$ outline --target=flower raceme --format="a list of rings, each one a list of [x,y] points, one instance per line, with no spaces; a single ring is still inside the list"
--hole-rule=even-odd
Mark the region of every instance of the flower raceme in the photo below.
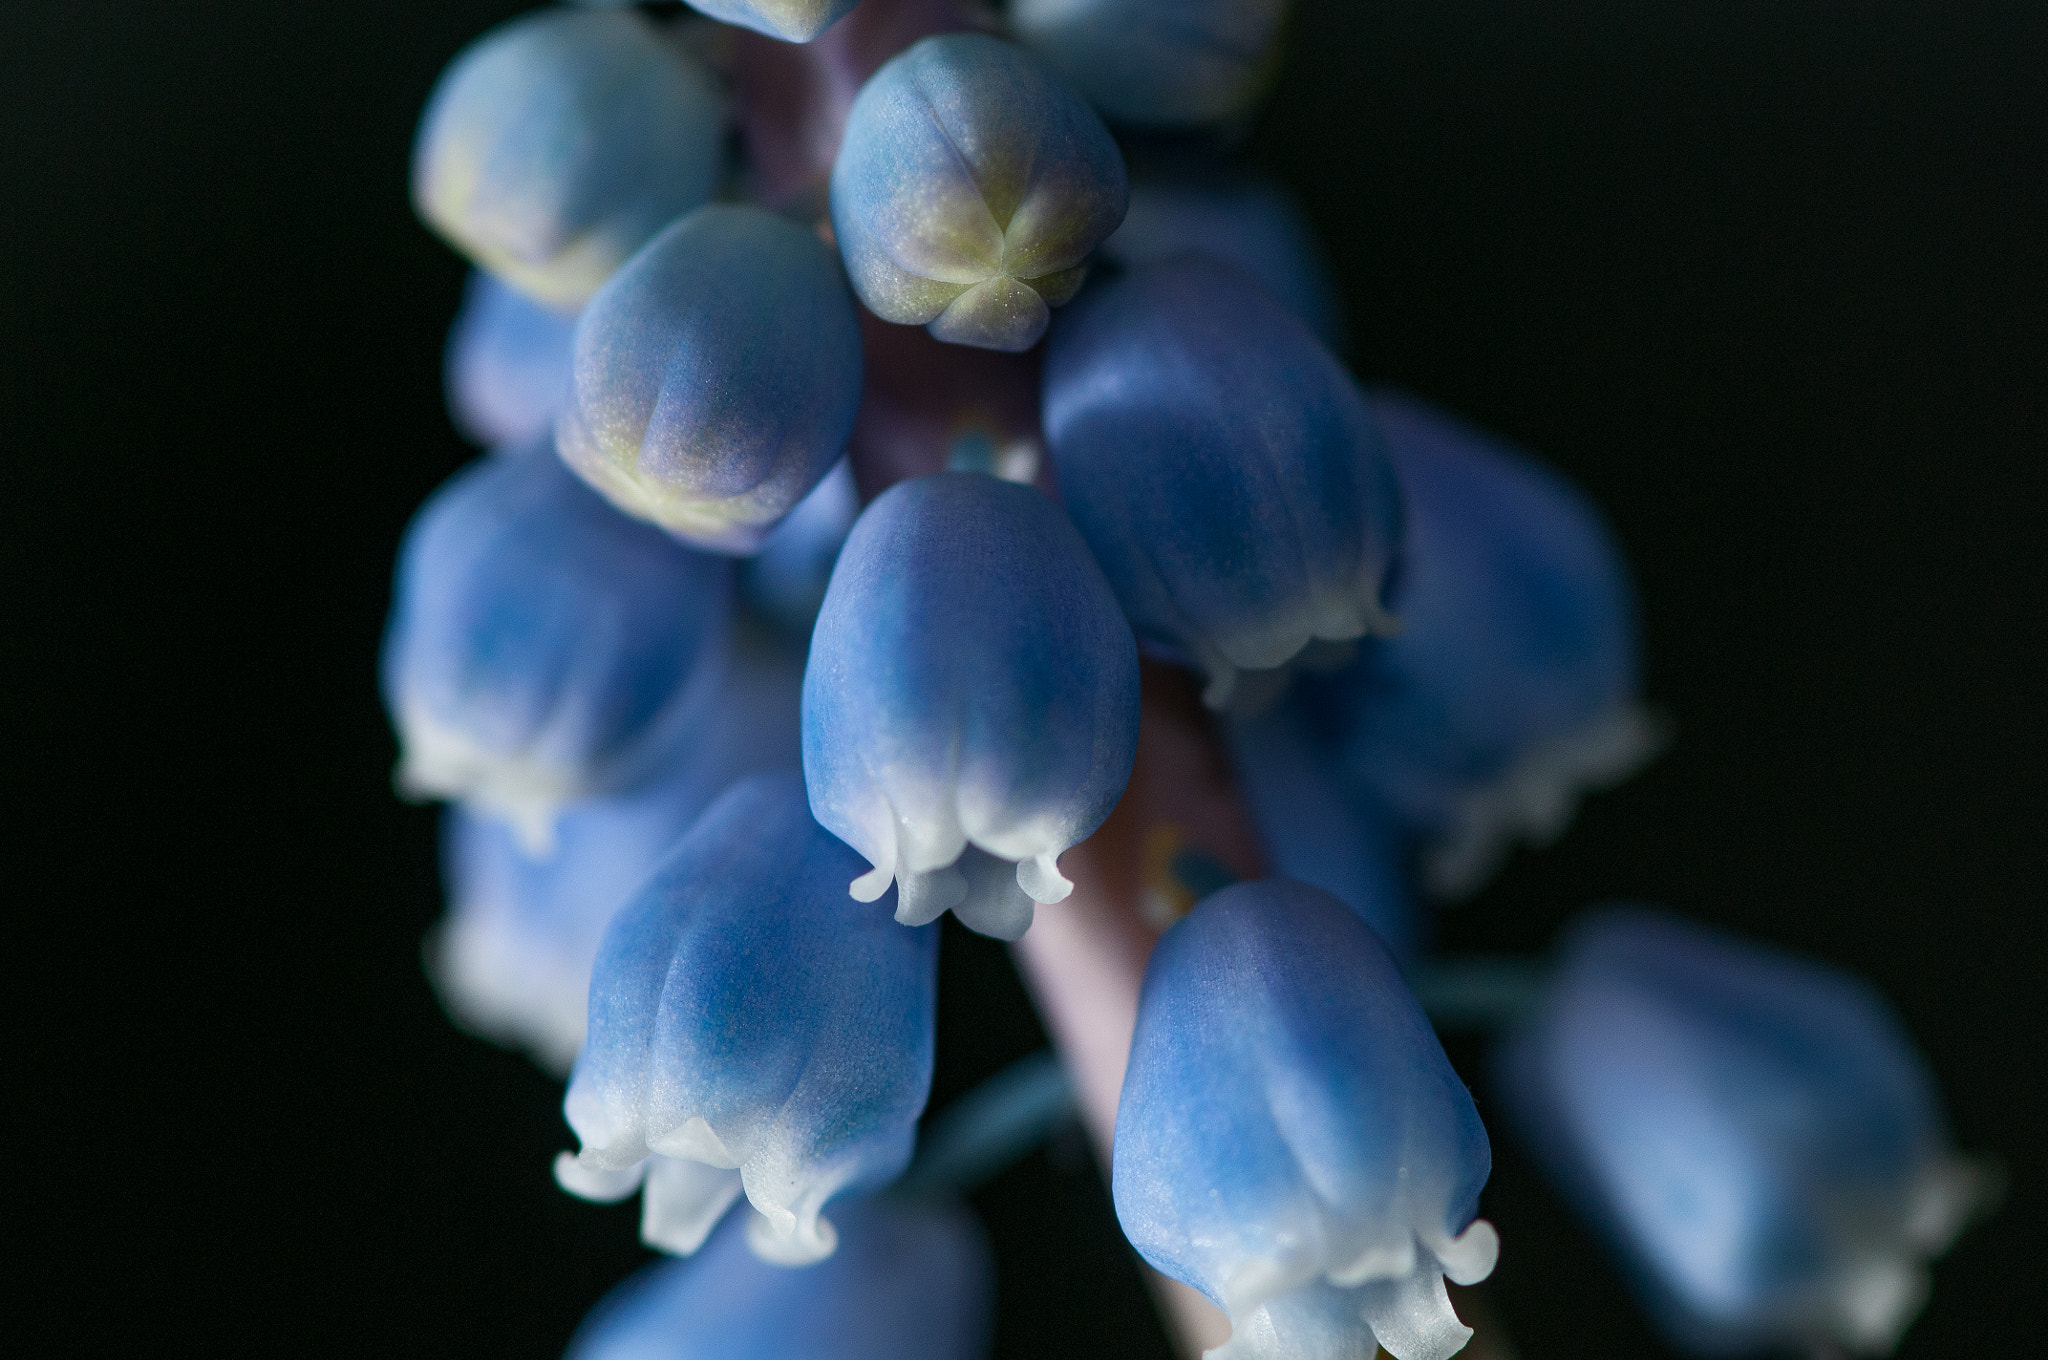
[[[1034,902],[1061,902],[1071,889],[1056,858],[1099,827],[1126,786],[1135,756],[1139,697],[1136,646],[1107,584],[1064,514],[1041,492],[980,473],[954,472],[900,483],[876,499],[857,521],[836,565],[814,634],[804,682],[802,751],[812,807],[819,820],[874,866],[851,882],[852,895],[869,902],[898,885],[898,920],[922,925],[953,907],[966,925],[987,934],[1016,939],[1031,923]]]
[[[936,932],[908,930],[891,919],[889,904],[852,900],[844,885],[861,867],[857,856],[812,820],[796,776],[760,775],[736,784],[709,809],[612,921],[600,950],[590,986],[589,1031],[563,1106],[582,1151],[557,1169],[565,1187],[616,1199],[644,1175],[649,1240],[672,1250],[692,1251],[742,1190],[756,1210],[749,1238],[763,1257],[798,1264],[831,1254],[835,1229],[819,1212],[835,1195],[888,1182],[907,1165],[933,1064]]]
[[[1305,680],[1303,700],[1348,777],[1374,806],[1423,839],[1426,885],[1443,896],[1464,896],[1483,883],[1518,837],[1545,845],[1568,825],[1582,791],[1619,782],[1640,767],[1662,743],[1661,725],[1640,703],[1634,597],[1626,564],[1598,512],[1575,487],[1534,460],[1411,398],[1382,392],[1371,399],[1407,504],[1408,550],[1394,604],[1404,628],[1362,648],[1356,664],[1334,675]]]
[[[445,70],[422,117],[413,156],[412,195],[421,218],[477,264],[543,304],[573,310],[666,222],[713,197],[721,167],[726,111],[711,74],[637,11],[618,8],[547,8],[509,21],[479,38]]]
[[[1230,702],[1242,672],[1280,668],[1314,640],[1345,641],[1397,626],[1380,602],[1402,537],[1400,493],[1363,397],[1350,377],[1297,319],[1252,279],[1209,256],[1186,254],[1138,266],[1081,299],[1052,331],[1042,404],[1044,431],[1064,503],[1108,577],[1143,646],[1207,674],[1206,701],[1218,708]]]
[[[1531,1020],[1506,1043],[1498,1068],[1510,1115],[1565,1191],[1607,1236],[1676,1345],[1702,1353],[1844,1347],[1888,1354],[1927,1297],[1926,1260],[1945,1249],[1986,1192],[1986,1174],[1953,1153],[1926,1067],[1883,1002],[1861,983],[1834,970],[1645,909],[1608,909],[1585,918],[1567,937],[1545,999]]]
[[[728,1223],[691,1262],[665,1261],[645,1269],[602,1301],[580,1328],[567,1351],[567,1360],[943,1360],[982,1360],[987,1353],[994,1274],[988,1246],[971,1216],[958,1207],[877,1198],[856,1201],[838,1212],[839,1248],[823,1262],[798,1271],[766,1263],[748,1251],[738,1222]]]
[[[456,475],[425,504],[406,533],[381,665],[385,700],[403,741],[398,785],[412,796],[460,799],[512,822],[535,854],[547,850],[558,810],[574,800],[624,792],[656,778],[713,703],[727,642],[731,567],[617,514],[540,446],[485,459]]]
[[[1371,1353],[1371,1337],[1398,1360],[1445,1360],[1472,1336],[1450,1308],[1443,1280],[1473,1284],[1491,1273],[1499,1242],[1490,1224],[1475,1218],[1478,1194],[1490,1171],[1489,1143],[1471,1101],[1386,949],[1341,902],[1320,890],[1283,879],[1227,887],[1204,900],[1161,939],[1147,972],[1114,1134],[1113,1189],[1117,1214],[1131,1243],[1159,1270],[1202,1291],[1226,1312],[1234,1330],[1215,1360],[1348,1360]]]
[[[575,330],[572,395],[556,427],[561,457],[619,508],[701,546],[738,553],[756,550],[766,532],[820,482],[843,452],[860,401],[862,362],[858,325],[839,266],[813,233],[759,208],[713,204],[686,215],[648,242],[585,307]]]
[[[1008,351],[1028,349],[1044,334],[1051,308],[1069,300],[1084,279],[1089,254],[1125,216],[1127,186],[1122,156],[1098,117],[1061,81],[1020,48],[982,34],[952,34],[925,39],[887,63],[867,82],[854,102],[831,178],[831,220],[854,287],[868,308],[886,321],[925,325],[941,341]]]

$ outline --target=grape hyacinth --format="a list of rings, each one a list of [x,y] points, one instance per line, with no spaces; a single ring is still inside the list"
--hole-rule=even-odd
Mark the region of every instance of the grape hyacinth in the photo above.
[[[1882,1001],[1856,980],[1827,968],[1644,909],[1609,909],[1584,919],[1570,934],[1539,1010],[1510,1038],[1501,1064],[1503,1089],[1526,1136],[1572,1198],[1615,1243],[1655,1315],[1683,1347],[1719,1352],[1840,1345],[1859,1353],[1888,1353],[1928,1296],[1925,1261],[1946,1249],[1987,1192],[1987,1171],[1953,1153],[1926,1067]]]
[[[906,1166],[933,1067],[935,935],[896,926],[888,905],[852,900],[844,890],[857,858],[811,819],[799,779],[765,774],[739,782],[707,811],[612,922],[591,975],[589,1037],[568,1088],[564,1110],[583,1146],[563,1179],[572,1188],[589,1184],[588,1173],[642,1172],[657,1190],[651,1158],[696,1164],[669,1170],[679,1183],[657,1187],[676,1196],[688,1251],[743,1189],[758,1215],[750,1237],[762,1255],[794,1264],[829,1256],[836,1237],[820,1210],[837,1194],[886,1183]]]
[[[1800,1346],[1889,1352],[1927,1293],[1926,1264],[1986,1200],[1987,1172],[1954,1152],[1930,1077],[1882,1003],[1830,970],[1642,912],[1593,916],[1556,963],[1438,953],[1430,900],[1476,892],[1514,844],[1555,839],[1585,793],[1621,782],[1657,750],[1665,728],[1644,700],[1634,592],[1620,545],[1586,494],[1501,440],[1346,369],[1344,319],[1307,216],[1234,149],[1279,66],[1280,0],[695,0],[675,6],[546,6],[458,52],[423,111],[412,162],[415,208],[475,268],[444,356],[450,416],[488,454],[434,492],[404,537],[381,668],[407,796],[440,799],[448,914],[427,948],[433,980],[457,1023],[569,1073],[557,1183],[595,1202],[640,1197],[642,1239],[672,1256],[598,1305],[572,1356],[968,1360],[988,1351],[991,1262],[957,1194],[1044,1135],[1076,1102],[1186,1360],[1430,1360],[1510,1353],[1499,1323],[1451,1292],[1488,1278],[1503,1242],[1480,1210],[1493,1145],[1433,1029],[1492,1028],[1508,1123],[1602,1234],[1676,1346],[1704,1354]],[[935,1058],[938,916],[1011,944],[1054,1045],[920,1125]]]
[[[1476,1217],[1478,1195],[1492,1165],[1486,1135],[1468,1095],[1385,948],[1339,901],[1307,885],[1271,880],[1227,888],[1204,901],[1162,938],[1148,970],[1116,1127],[1114,1189],[1117,1214],[1134,1245],[1163,1273],[1197,1287],[1227,1312],[1235,1330],[1217,1360],[1335,1360],[1359,1354],[1367,1331],[1397,1360],[1444,1360],[1471,1337],[1448,1304],[1443,1278],[1470,1285],[1491,1274],[1500,1243],[1491,1225]]]
[[[836,567],[817,623],[804,687],[803,740],[806,777],[817,818],[872,863],[849,890],[869,902],[898,885],[898,920],[920,926],[951,909],[976,930],[1012,940],[1028,929],[1036,902],[1062,902],[1073,887],[1056,866],[1059,855],[1097,829],[1129,778],[1137,740],[1138,670],[1134,643],[1106,582],[1060,510],[1037,490],[962,471],[901,483],[875,501],[856,524]]]
[[[677,44],[632,9],[542,9],[494,29],[456,59],[438,84],[423,118],[414,152],[413,194],[420,216],[483,268],[545,305],[578,306],[637,248],[677,214],[710,200],[719,178],[725,113],[711,76]]]
[[[415,796],[465,799],[510,821],[536,853],[552,845],[554,818],[571,801],[624,792],[656,779],[708,713],[726,648],[731,567],[613,513],[542,447],[489,458],[451,479],[424,507],[407,533],[383,655],[385,699],[404,738],[399,787]]]

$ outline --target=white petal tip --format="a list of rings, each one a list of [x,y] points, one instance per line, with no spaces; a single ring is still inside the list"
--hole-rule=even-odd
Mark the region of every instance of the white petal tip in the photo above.
[[[855,901],[870,902],[878,900],[888,889],[894,880],[894,869],[877,866],[852,881],[849,886],[849,894]]]
[[[1056,854],[1041,854],[1018,863],[1016,873],[1017,883],[1032,900],[1041,904],[1054,904],[1064,901],[1073,891],[1074,884],[1059,872]]]
[[[639,1190],[645,1176],[646,1166],[644,1161],[624,1170],[605,1169],[589,1166],[576,1155],[565,1151],[557,1155],[553,1165],[553,1175],[558,1186],[567,1193],[590,1202],[607,1204],[620,1202],[630,1197]]]

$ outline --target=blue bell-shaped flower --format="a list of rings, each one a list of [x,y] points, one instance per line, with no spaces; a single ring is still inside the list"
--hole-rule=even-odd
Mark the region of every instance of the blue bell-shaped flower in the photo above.
[[[1072,890],[1056,859],[1101,824],[1122,794],[1135,758],[1139,700],[1136,646],[1108,585],[1060,508],[1033,488],[963,471],[901,482],[875,500],[857,521],[834,571],[812,642],[804,683],[802,752],[812,806],[819,820],[874,865],[850,884],[854,897],[870,902],[898,884],[897,920],[923,925],[952,908],[974,930],[1012,940],[1029,928],[1035,902],[1058,902]]]
[[[752,552],[768,529],[818,484],[844,451],[860,399],[862,355],[854,307],[837,261],[813,233],[758,208],[713,204],[682,218],[655,237],[591,300],[576,324],[572,396],[556,427],[561,457],[621,509],[700,545],[722,551]]]
[[[1045,332],[1050,308],[1068,301],[1083,281],[1090,252],[1125,216],[1127,186],[1122,156],[1098,117],[1069,88],[1024,50],[983,34],[950,34],[926,39],[889,61],[865,84],[852,107],[831,180],[832,221],[853,285],[868,308],[886,321],[924,325],[941,341],[1009,351],[1028,349]]]
[[[1277,65],[1277,47],[1288,0],[1011,0],[1007,17],[1019,39],[1075,84],[1093,105],[1114,122],[1142,127],[1175,128],[1227,121],[1247,113]]]
[[[398,784],[410,796],[459,799],[512,821],[534,852],[546,851],[557,811],[571,801],[623,792],[654,779],[707,713],[723,662],[732,590],[730,565],[620,516],[563,467],[544,446],[480,460],[439,489],[416,516],[403,544],[382,662],[383,696],[403,739]]]
[[[1256,279],[1336,353],[1344,348],[1345,328],[1338,292],[1314,229],[1291,194],[1277,182],[1232,173],[1200,172],[1133,176],[1125,221],[1101,246],[1103,258],[1130,266],[1193,250],[1213,255]]]
[[[474,271],[467,284],[464,301],[448,337],[444,361],[445,386],[450,413],[457,428],[469,439],[485,448],[527,447],[550,433],[569,386],[574,316],[540,305],[482,271]]]
[[[1372,1338],[1398,1360],[1445,1360],[1472,1336],[1450,1307],[1443,1280],[1472,1284],[1491,1273],[1499,1246],[1492,1226],[1474,1216],[1490,1167],[1489,1143],[1469,1096],[1389,955],[1359,919],[1326,892],[1285,879],[1229,886],[1206,899],[1164,935],[1149,965],[1115,1128],[1112,1187],[1118,1217],[1130,1241],[1158,1270],[1203,1292],[1228,1314],[1234,1331],[1214,1360],[1351,1360],[1371,1354]]]
[[[974,1219],[959,1207],[878,1198],[857,1201],[838,1211],[839,1248],[829,1259],[800,1270],[765,1263],[748,1251],[738,1222],[729,1223],[694,1260],[660,1262],[640,1272],[600,1302],[573,1338],[565,1360],[981,1360],[988,1352],[994,1272],[989,1249]]]
[[[1407,502],[1408,543],[1394,606],[1402,631],[1363,647],[1356,665],[1330,678],[1305,678],[1303,700],[1350,780],[1401,825],[1422,838],[1424,883],[1438,895],[1463,896],[1483,883],[1518,838],[1545,845],[1568,826],[1582,792],[1622,781],[1663,744],[1663,724],[1641,705],[1634,599],[1626,563],[1596,508],[1565,480],[1524,455],[1411,398],[1380,392],[1371,401]]]
[[[564,1102],[582,1152],[557,1170],[564,1186],[593,1198],[617,1197],[644,1174],[649,1240],[672,1250],[691,1251],[743,1189],[759,1216],[750,1235],[757,1252],[795,1264],[831,1254],[835,1229],[819,1212],[835,1195],[888,1182],[906,1166],[928,1091],[934,1055],[936,932],[910,931],[892,921],[889,908],[850,899],[844,885],[861,867],[857,857],[811,818],[798,777],[763,775],[745,780],[716,801],[612,922],[601,947],[591,981],[588,1037]]]
[[[1656,1316],[1679,1346],[1705,1354],[1804,1348],[1889,1353],[1924,1302],[1929,1286],[1924,1262],[1947,1247],[1987,1190],[1988,1177],[1953,1152],[1930,1075],[1886,1004],[1863,983],[1833,969],[1645,909],[1610,908],[1588,916],[1568,935],[1540,1008],[1505,1045],[1498,1071],[1510,1116],[1570,1198],[1607,1235]]]
[[[1344,641],[1397,626],[1380,602],[1401,538],[1401,497],[1364,399],[1349,376],[1305,327],[1255,281],[1209,256],[1187,254],[1140,266],[1084,296],[1054,330],[1046,360],[1042,423],[1063,499],[1147,649],[1205,672],[1210,706],[1229,703],[1242,671],[1282,667],[1314,640]]]
[[[558,818],[552,854],[536,856],[498,819],[455,807],[444,819],[442,860],[450,912],[429,941],[429,965],[443,1003],[464,1028],[498,1042],[526,1048],[550,1071],[566,1075],[584,1040],[592,966],[608,922],[713,800],[740,777],[760,771],[800,771],[799,729],[800,661],[737,637],[705,719],[673,757],[673,767],[653,784],[629,793],[570,804]]]
[[[856,6],[859,0],[687,0],[691,7],[717,20],[790,42],[809,43]]]
[[[540,302],[573,310],[665,223],[712,198],[721,168],[726,113],[713,77],[694,59],[633,8],[555,8],[520,16],[488,32],[463,51],[441,77],[422,118],[414,149],[411,189],[422,219],[477,263]]]

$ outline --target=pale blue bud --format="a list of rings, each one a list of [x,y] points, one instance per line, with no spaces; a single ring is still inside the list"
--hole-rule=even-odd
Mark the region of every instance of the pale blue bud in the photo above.
[[[536,856],[498,819],[457,808],[449,811],[443,823],[443,867],[450,912],[429,940],[429,964],[444,1005],[464,1028],[500,1043],[527,1048],[546,1069],[566,1074],[584,1039],[592,967],[607,923],[709,804],[731,784],[751,772],[800,770],[798,724],[801,665],[738,637],[705,717],[656,783],[630,793],[570,804],[557,819],[552,854]]]
[[[1067,86],[1021,49],[982,34],[951,34],[926,39],[890,60],[866,83],[853,105],[831,180],[832,222],[854,287],[868,308],[886,321],[924,325],[941,341],[1009,351],[1028,349],[1044,333],[1051,308],[1069,300],[1082,283],[1089,254],[1125,216],[1127,185],[1121,154],[1100,120]]]
[[[1095,107],[1114,122],[1148,127],[1183,127],[1224,121],[1247,113],[1277,64],[1279,38],[1287,0],[1012,0],[1007,16],[1019,39],[1075,84]]]
[[[642,1271],[601,1301],[568,1347],[567,1360],[981,1360],[988,1352],[994,1272],[989,1246],[969,1213],[949,1205],[907,1203],[884,1197],[857,1201],[838,1211],[839,1248],[829,1259],[801,1270],[767,1264],[748,1251],[738,1222],[729,1223],[694,1260],[661,1262]]]
[[[1037,490],[977,473],[946,473],[897,484],[872,503],[858,520],[839,559],[814,634],[803,689],[803,755],[811,802],[818,819],[874,865],[850,884],[854,897],[870,902],[898,884],[898,920],[923,925],[952,908],[972,929],[1014,939],[1029,927],[1035,904],[1063,901],[1073,886],[1057,869],[1058,856],[1099,827],[1123,792],[1135,757],[1139,697],[1136,649],[1110,589],[1064,514]]]
[[[1279,668],[1315,639],[1344,641],[1397,626],[1380,601],[1401,537],[1401,498],[1367,407],[1351,378],[1304,326],[1254,281],[1209,256],[1184,255],[1138,267],[1084,297],[1056,327],[1047,351],[1042,421],[1063,501],[1113,586],[1143,646],[1207,674],[1206,701],[1219,708],[1230,700],[1242,671]]]
[[[691,550],[618,514],[565,469],[544,446],[479,461],[442,486],[416,516],[403,544],[382,662],[384,699],[403,740],[398,784],[411,797],[462,799],[513,822],[536,853],[548,847],[557,810],[572,801],[626,791],[653,779],[706,715],[723,665],[732,588],[730,563]]]
[[[553,9],[530,13],[493,29],[461,52],[440,79],[422,118],[413,153],[413,201],[422,218],[475,262],[545,304],[574,309],[666,222],[712,197],[720,169],[726,115],[710,73],[632,9]]]
[[[540,305],[484,272],[475,271],[467,283],[463,304],[449,334],[444,359],[445,384],[451,417],[465,437],[487,448],[531,445],[550,432],[569,387],[574,316]]]
[[[838,263],[812,232],[757,208],[716,205],[700,209],[665,229],[608,282],[580,316],[575,333],[572,396],[556,428],[561,457],[620,508],[707,548],[753,552],[767,530],[816,486],[844,450],[860,400],[862,362],[857,320]]]
[[[907,930],[892,920],[889,906],[851,900],[844,885],[861,867],[857,856],[812,820],[799,778],[752,776],[711,806],[608,928],[592,975],[588,1036],[564,1104],[582,1151],[557,1169],[565,1187],[601,1199],[631,1189],[608,1178],[646,1176],[647,1238],[668,1250],[693,1250],[742,1189],[758,1214],[749,1237],[763,1256],[794,1264],[831,1253],[835,1229],[819,1212],[835,1195],[888,1182],[906,1166],[930,1082],[934,1052],[936,932]]]
[[[1113,1190],[1118,1217],[1129,1239],[1155,1268],[1203,1292],[1231,1318],[1233,1335],[1211,1360],[1351,1360],[1371,1354],[1372,1338],[1398,1360],[1445,1360],[1471,1337],[1450,1306],[1443,1280],[1471,1284],[1491,1274],[1499,1244],[1492,1226],[1474,1215],[1491,1163],[1487,1137],[1468,1094],[1392,960],[1367,927],[1328,893],[1284,879],[1225,887],[1202,902],[1163,937],[1148,967],[1114,1135]]]
[[[1606,909],[1585,919],[1567,936],[1541,1008],[1506,1045],[1499,1068],[1510,1115],[1565,1191],[1606,1235],[1674,1342],[1704,1354],[1791,1348],[1889,1353],[1927,1298],[1926,1260],[1946,1249],[1987,1190],[1987,1174],[1953,1153],[1931,1077],[1889,1008],[1865,984],[1832,968],[1643,909]]]
[[[1304,693],[1351,780],[1425,842],[1421,864],[1426,885],[1441,895],[1464,896],[1482,884],[1518,838],[1541,846],[1563,833],[1584,791],[1616,784],[1635,772],[1663,743],[1663,725],[1641,705],[1634,598],[1626,563],[1596,507],[1563,478],[1519,452],[1411,398],[1384,392],[1371,401],[1406,498],[1409,542],[1394,606],[1404,628],[1362,648],[1357,665],[1331,678],[1304,680]]]

